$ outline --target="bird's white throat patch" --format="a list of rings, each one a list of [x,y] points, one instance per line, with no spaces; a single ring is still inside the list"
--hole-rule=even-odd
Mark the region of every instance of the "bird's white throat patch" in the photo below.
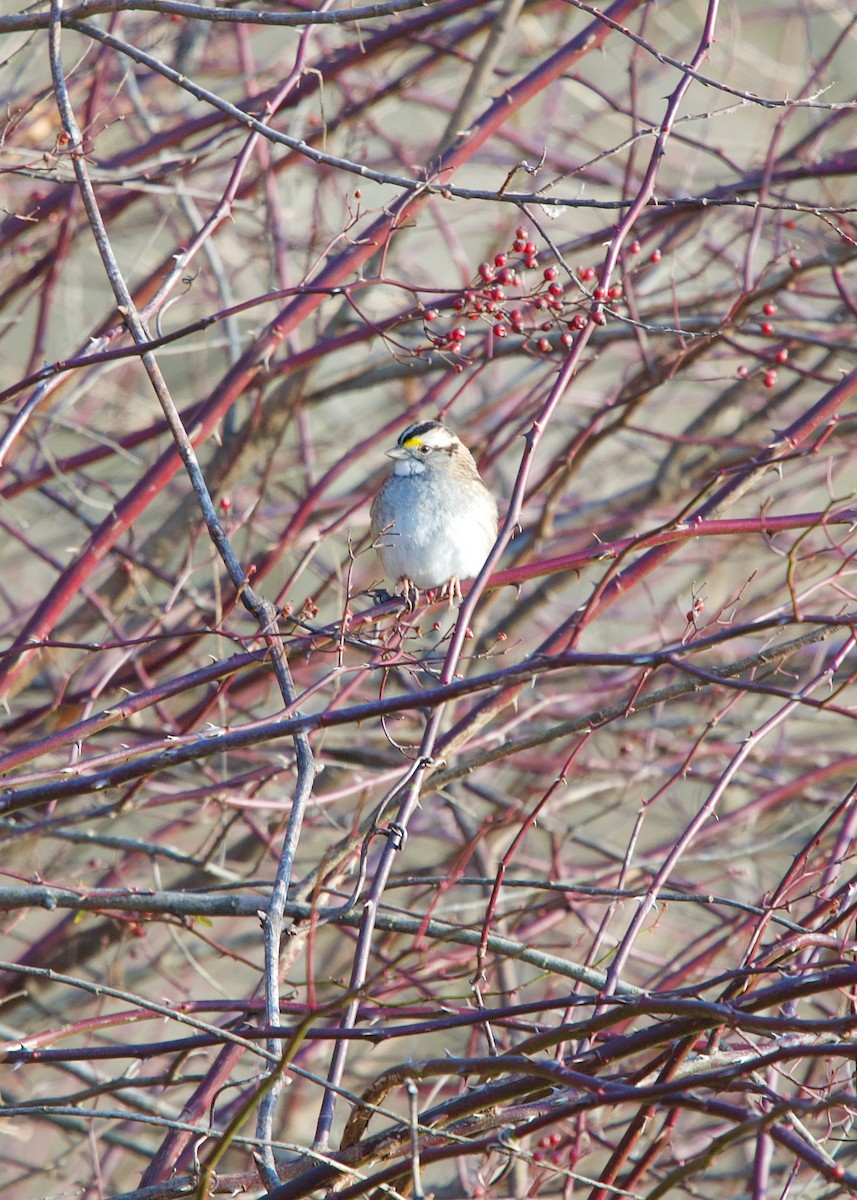
[[[395,465],[393,470],[393,474],[399,476],[409,476],[420,475],[426,471],[426,463],[413,458],[409,457],[408,458],[395,461]]]

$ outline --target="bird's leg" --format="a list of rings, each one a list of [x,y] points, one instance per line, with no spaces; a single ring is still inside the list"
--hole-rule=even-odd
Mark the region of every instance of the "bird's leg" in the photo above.
[[[462,603],[463,597],[460,580],[457,576],[451,576],[446,585],[440,590],[440,597],[443,598],[445,594],[448,598],[448,607],[452,610],[456,602]]]
[[[412,579],[402,575],[399,581],[402,586],[403,594],[408,611],[414,611],[419,600],[419,591]]]

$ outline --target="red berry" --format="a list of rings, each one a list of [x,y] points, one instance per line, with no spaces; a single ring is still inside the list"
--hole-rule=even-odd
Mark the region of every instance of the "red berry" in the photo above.
[[[603,287],[599,286],[594,289],[593,295],[595,299],[599,301],[604,301],[606,293]]]
[[[220,500],[220,507],[223,512],[229,512],[232,506],[231,499],[227,496],[223,496]]]
[[[578,273],[582,282],[589,282],[595,278],[595,271],[593,267],[584,267],[579,269]]]
[[[553,326],[550,321],[545,321],[540,327],[543,332],[551,332]]]
[[[771,335],[773,332],[773,325],[769,322],[763,322],[761,325],[761,333],[764,335]]]
[[[768,316],[772,316],[776,313],[777,307],[775,303],[769,301],[764,305],[763,310],[764,314]]]
[[[777,379],[777,372],[774,370],[769,370],[764,373],[763,379],[763,383],[766,388],[772,388],[776,385]]]
[[[525,227],[521,226],[516,229],[516,238],[525,242],[529,239],[529,231]]]
[[[513,243],[513,250],[520,252],[524,250],[526,243],[524,240],[518,239]]]
[[[749,372],[747,366],[742,364],[737,369],[737,373],[739,377],[743,379],[748,377]]]
[[[504,253],[499,253],[495,255],[494,262],[495,267],[504,267],[507,263],[507,255]]]
[[[455,327],[450,333],[450,338],[454,341],[462,341],[466,336],[466,330],[462,327]]]
[[[660,263],[662,255],[660,249],[655,249],[650,255],[650,262],[655,264]]]
[[[428,324],[438,319],[439,315],[438,311],[435,309],[430,309],[425,311],[424,319]]]
[[[538,265],[536,256],[528,255],[524,261],[524,265],[529,269],[533,269]]]
[[[801,259],[797,255],[792,255],[789,259],[789,263],[790,267],[794,270],[799,270],[802,265]]]
[[[548,339],[543,337],[539,339],[538,344],[538,349],[543,353],[548,353],[551,348],[550,343]]]
[[[459,297],[454,301],[452,306],[455,311],[460,312],[464,310],[465,306],[465,301],[463,297]]]
[[[776,361],[781,364],[785,364],[788,360],[789,356],[789,352],[787,348],[781,348],[776,355]]]
[[[543,275],[545,280],[550,282],[556,279],[558,273],[555,267],[548,267],[544,269]]]
[[[585,317],[581,314],[576,314],[569,323],[569,328],[579,331],[584,328],[586,321]]]
[[[482,279],[487,282],[493,280],[495,272],[493,266],[486,262],[484,262],[479,265],[478,272]]]
[[[635,241],[631,243],[629,250],[631,254],[635,255],[640,253],[641,247],[639,241],[635,240]]]
[[[616,300],[621,298],[623,294],[623,288],[621,284],[615,284],[609,290],[608,295],[611,299]]]
[[[503,285],[511,285],[515,283],[515,273],[513,269],[509,267],[504,267],[498,272],[497,276],[498,282]]]
[[[508,332],[506,326],[501,324],[499,324],[494,327],[494,333],[496,337],[501,338],[505,338]]]
[[[562,295],[563,290],[561,285],[557,282],[549,284],[548,293],[553,296],[558,296]]]
[[[536,255],[537,251],[537,247],[532,241],[528,241],[524,248],[524,253],[531,256]]]
[[[561,336],[561,343],[567,347],[571,347],[574,343],[574,339],[572,334],[568,332],[564,332]]]

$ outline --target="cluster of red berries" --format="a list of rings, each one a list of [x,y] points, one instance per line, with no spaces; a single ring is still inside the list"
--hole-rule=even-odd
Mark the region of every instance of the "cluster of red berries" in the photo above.
[[[625,290],[620,282],[605,289],[598,286],[587,296],[586,286],[597,280],[596,268],[582,265],[577,271],[577,281],[583,289],[582,294],[573,300],[566,298],[557,267],[551,265],[544,268],[537,282],[525,279],[523,272],[539,269],[538,248],[525,227],[518,227],[509,249],[480,264],[473,283],[451,303],[452,310],[463,321],[488,323],[494,338],[503,339],[512,334],[524,337],[527,348],[540,354],[548,354],[555,348],[549,334],[559,334],[558,343],[567,348],[573,344],[575,333],[584,328],[587,319],[585,312],[593,299],[598,306],[608,304],[614,309],[621,306]],[[431,328],[442,316],[437,308],[427,308],[423,313],[424,328],[430,347],[452,355],[460,354],[468,334],[467,326],[459,323],[440,335]],[[606,315],[599,306],[593,318],[598,325],[606,324]],[[661,251],[655,248],[648,259],[653,265],[661,261]],[[639,241],[630,246],[630,254],[640,254]],[[510,298],[509,289],[519,292]]]
[[[553,347],[547,335],[561,329],[560,342],[567,347],[573,343],[572,331],[584,327],[584,314],[564,315],[566,304],[556,266],[544,267],[537,283],[524,279],[523,272],[538,269],[538,250],[525,227],[519,227],[508,251],[497,253],[492,261],[480,263],[474,283],[452,302],[452,310],[464,320],[488,322],[494,337],[502,339],[512,334],[523,336],[530,347],[542,354],[550,353]],[[454,354],[460,353],[468,331],[465,325],[457,325],[443,335],[436,335],[427,328],[440,318],[440,311],[429,308],[423,314],[427,337],[433,347]],[[507,289],[519,291],[518,297],[511,298]],[[585,268],[593,279],[594,268]]]
[[[538,1147],[533,1154],[533,1162],[560,1165],[566,1160],[566,1155],[561,1148],[568,1140],[558,1130],[554,1130],[549,1134],[542,1136],[538,1141]]]
[[[774,335],[774,326],[768,318],[773,317],[777,311],[777,305],[772,301],[767,301],[763,306],[764,320],[760,321],[759,326],[760,333],[767,338]],[[762,374],[762,382],[764,387],[771,389],[776,385],[778,377],[775,366],[768,366]],[[785,346],[781,346],[773,353],[773,359],[776,364],[783,365],[787,363],[789,358],[789,349]],[[737,375],[744,380],[750,373],[749,368],[743,364],[737,368]]]

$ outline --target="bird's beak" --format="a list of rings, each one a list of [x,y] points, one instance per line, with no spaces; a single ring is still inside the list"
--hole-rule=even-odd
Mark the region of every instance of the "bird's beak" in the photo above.
[[[409,457],[409,452],[401,447],[397,446],[385,452],[385,455],[393,459],[400,460],[405,459]]]

